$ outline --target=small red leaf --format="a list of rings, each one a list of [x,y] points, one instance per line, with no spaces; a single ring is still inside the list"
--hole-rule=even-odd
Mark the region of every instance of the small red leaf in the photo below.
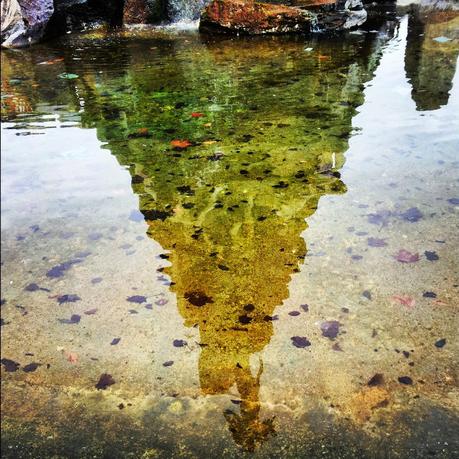
[[[417,253],[412,253],[404,249],[400,249],[398,253],[394,255],[394,258],[398,261],[402,263],[411,263],[419,261],[419,254]]]
[[[188,140],[184,139],[184,140],[177,139],[171,141],[171,145],[175,148],[180,149],[185,149],[192,145],[192,143]]]
[[[203,113],[197,112],[193,112],[192,114],[191,112],[191,117],[196,118],[202,117],[205,116]]]
[[[408,309],[412,309],[415,305],[415,299],[407,295],[392,295],[392,300],[401,304],[402,305],[406,306]]]

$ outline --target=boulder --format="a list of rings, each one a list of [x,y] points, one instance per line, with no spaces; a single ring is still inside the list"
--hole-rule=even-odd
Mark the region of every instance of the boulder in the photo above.
[[[166,18],[167,14],[167,4],[166,0],[125,0],[123,12],[123,24],[147,24],[156,23]]]
[[[303,33],[334,31],[348,29],[362,24],[366,20],[367,14],[360,0],[296,0],[299,6],[289,6],[281,4],[276,4],[239,0],[213,0],[202,12],[200,24],[200,31],[207,32],[238,33],[255,35],[260,34]]]
[[[313,24],[313,17],[309,12],[296,7],[292,7],[283,5],[271,4],[240,0],[213,0],[205,9],[202,14],[199,27],[201,31],[222,32],[256,34],[297,32],[307,32],[311,31]]]
[[[1,46],[13,48],[26,46],[38,42],[43,36],[45,32],[46,26],[54,11],[53,0],[7,0],[1,2]]]

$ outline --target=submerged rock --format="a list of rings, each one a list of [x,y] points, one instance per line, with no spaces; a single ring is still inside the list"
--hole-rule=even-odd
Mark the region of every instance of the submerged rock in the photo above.
[[[291,6],[239,0],[213,0],[201,14],[200,31],[230,33],[240,33],[253,35],[262,34],[297,33],[305,33],[342,30],[360,25],[366,20],[367,14],[360,0],[337,1],[333,0],[309,0],[302,2],[302,6]]]

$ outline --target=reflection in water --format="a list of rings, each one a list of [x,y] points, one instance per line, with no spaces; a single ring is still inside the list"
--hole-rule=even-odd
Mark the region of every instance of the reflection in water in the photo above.
[[[412,96],[418,110],[435,110],[447,104],[452,86],[452,81],[454,77],[459,49],[454,39],[459,39],[459,16],[457,11],[440,11],[428,12],[414,8],[409,18],[407,41],[405,56],[405,68],[406,74],[412,86]],[[445,38],[450,40],[442,42]]]
[[[73,82],[57,82],[73,88],[77,97],[74,107],[83,106],[82,121],[85,127],[97,127],[98,136],[122,164],[129,167],[134,192],[139,196],[139,206],[149,227],[148,235],[163,246],[170,264],[164,271],[171,279],[179,311],[188,327],[198,327],[200,335],[199,381],[203,394],[226,394],[235,386],[241,399],[234,400],[239,412],[227,410],[224,414],[235,442],[250,452],[275,433],[275,420],[261,418],[260,387],[263,370],[262,358],[254,356],[263,350],[272,337],[276,309],[288,296],[288,285],[292,274],[297,272],[306,255],[306,245],[302,235],[307,226],[305,219],[313,214],[322,195],[344,193],[346,189],[338,172],[343,164],[355,108],[363,102],[363,83],[370,78],[377,64],[381,46],[387,38],[387,32],[380,39],[372,35],[350,37],[345,41],[322,40],[311,42],[314,52],[304,51],[305,44],[298,39],[282,38],[202,43],[193,36],[193,46],[165,38],[152,62],[145,64],[145,46],[135,42],[103,43],[100,48],[83,49],[84,53],[66,56],[66,71],[81,76]],[[107,74],[93,73],[93,60],[116,60],[121,64]],[[192,145],[184,149],[170,147],[173,139],[189,140]],[[46,101],[53,97],[51,84],[47,89]],[[62,90],[55,94],[62,100]],[[259,368],[252,370],[254,360]]]
[[[10,96],[2,100],[5,118],[32,111],[43,100],[79,110],[83,126],[97,129],[98,137],[131,174],[133,191],[139,196],[139,207],[148,225],[148,235],[161,244],[171,265],[162,270],[171,278],[171,290],[176,294],[178,309],[188,327],[198,327],[200,335],[199,381],[203,394],[227,394],[235,386],[239,394],[235,409],[223,413],[235,442],[250,452],[275,433],[275,418],[262,419],[260,389],[264,365],[260,354],[272,339],[275,310],[288,296],[289,280],[303,262],[307,249],[302,234],[307,227],[305,220],[314,213],[322,196],[346,192],[340,175],[356,109],[363,101],[363,83],[371,78],[385,40],[393,33],[393,24],[388,24],[384,34],[351,35],[345,39],[305,42],[292,38],[283,38],[206,42],[192,35],[185,40],[165,36],[144,42],[122,39],[78,43],[61,51],[66,59],[53,68],[54,74],[45,66],[5,53],[4,89]],[[408,49],[406,59],[415,94],[421,94],[423,69],[411,65]],[[39,88],[11,88],[17,81],[7,59],[32,82],[41,81]],[[64,71],[80,75],[75,81],[58,80],[56,75]],[[171,148],[173,139],[191,142],[188,148]],[[444,80],[451,84],[450,66],[441,64]],[[44,62],[60,56],[37,55]],[[422,107],[431,107],[423,95]],[[432,100],[443,100],[433,93]]]
[[[275,432],[274,418],[261,419],[259,393],[263,367],[262,358],[258,357],[258,370],[251,370],[251,357],[263,350],[273,335],[274,310],[288,297],[288,285],[292,274],[297,271],[306,254],[306,244],[301,235],[307,226],[304,220],[313,214],[322,195],[346,192],[338,170],[343,163],[355,107],[362,101],[362,83],[371,73],[374,63],[371,45],[362,52],[349,48],[346,53],[336,53],[336,44],[323,44],[320,50],[329,72],[307,59],[300,60],[297,53],[302,50],[293,42],[283,44],[293,57],[281,61],[283,68],[271,71],[271,49],[262,42],[254,42],[249,54],[240,58],[242,74],[250,74],[250,78],[237,80],[230,69],[218,69],[228,51],[223,43],[218,49],[208,48],[206,57],[220,76],[213,81],[218,90],[198,107],[206,116],[202,122],[191,120],[196,129],[203,128],[210,117],[219,135],[194,138],[189,119],[174,127],[164,113],[157,115],[153,125],[144,114],[155,112],[150,99],[160,89],[136,77],[136,84],[131,87],[142,113],[121,111],[115,106],[110,106],[110,121],[97,124],[101,136],[121,164],[129,165],[134,193],[139,194],[140,208],[149,226],[148,234],[169,252],[167,257],[171,265],[164,269],[171,279],[179,310],[187,327],[199,327],[201,352],[199,362],[200,387],[204,394],[226,394],[235,385],[239,393],[239,413],[229,410],[224,414],[235,441],[246,450],[252,451]],[[186,149],[158,148],[156,137],[145,134],[151,132],[166,132],[171,129],[178,139],[191,138],[197,145]],[[177,93],[163,87],[162,106],[177,106]],[[184,72],[188,79],[175,83],[186,88],[199,73],[197,67]],[[252,87],[264,85],[266,89],[253,95]],[[292,85],[297,85],[301,98],[292,95]],[[279,102],[276,107],[268,104],[274,94]],[[133,133],[132,118],[142,130]],[[260,64],[253,66],[249,56],[255,56]],[[119,139],[122,129],[129,140]]]

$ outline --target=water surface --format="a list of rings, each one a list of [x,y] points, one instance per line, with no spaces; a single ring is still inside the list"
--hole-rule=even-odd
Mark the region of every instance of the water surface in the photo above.
[[[457,386],[458,218],[459,77],[457,71],[458,15],[434,13],[425,17],[414,11],[343,37],[309,39],[294,37],[211,39],[193,32],[150,31],[72,36],[27,50],[2,52],[2,384],[3,448],[6,457],[292,457],[455,457],[459,454]]]

